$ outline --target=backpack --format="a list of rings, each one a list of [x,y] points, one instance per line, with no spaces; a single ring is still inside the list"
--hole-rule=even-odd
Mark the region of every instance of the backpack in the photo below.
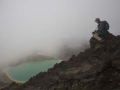
[[[103,22],[105,25],[104,30],[109,30],[109,25],[107,21],[103,21]]]

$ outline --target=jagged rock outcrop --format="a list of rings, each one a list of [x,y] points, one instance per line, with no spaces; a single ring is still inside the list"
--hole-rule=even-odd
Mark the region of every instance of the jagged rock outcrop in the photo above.
[[[77,56],[73,55],[69,60],[70,61],[62,61],[61,63],[57,64],[52,68],[47,71],[49,72],[42,72],[35,76],[31,78],[30,79],[29,81],[21,85],[18,85],[14,83],[9,86],[1,90],[120,90],[120,36],[113,36],[112,34],[108,34],[110,35],[109,39],[107,36],[105,43],[100,47],[101,48],[95,49],[97,41],[93,38],[90,39],[90,44],[91,48],[88,49],[83,52],[80,52]]]

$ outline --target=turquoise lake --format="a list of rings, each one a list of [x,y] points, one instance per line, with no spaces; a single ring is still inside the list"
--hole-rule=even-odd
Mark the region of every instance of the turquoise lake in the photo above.
[[[62,61],[60,60],[43,60],[41,61],[32,61],[24,63],[14,67],[9,67],[3,70],[5,71],[2,72],[6,73],[7,76],[12,80],[19,83],[23,83],[29,80],[31,77],[36,75],[37,74],[41,72],[45,72],[44,71],[46,72],[48,69],[53,67],[56,63],[60,63]]]

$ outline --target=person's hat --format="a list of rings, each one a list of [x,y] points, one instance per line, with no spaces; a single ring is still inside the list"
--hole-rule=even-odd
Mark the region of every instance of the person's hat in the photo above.
[[[96,23],[96,21],[100,21],[99,17],[98,19],[97,17],[95,20]]]

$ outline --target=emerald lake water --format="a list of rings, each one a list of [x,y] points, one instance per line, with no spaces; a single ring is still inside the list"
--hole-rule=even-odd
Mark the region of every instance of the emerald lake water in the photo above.
[[[48,69],[53,67],[56,63],[60,63],[62,61],[60,60],[44,60],[40,61],[32,61],[24,63],[14,67],[9,67],[3,70],[4,74],[5,72],[7,76],[12,80],[16,82],[23,83],[27,81],[33,76],[34,76],[39,73],[42,72],[43,72],[45,71],[45,73]]]

